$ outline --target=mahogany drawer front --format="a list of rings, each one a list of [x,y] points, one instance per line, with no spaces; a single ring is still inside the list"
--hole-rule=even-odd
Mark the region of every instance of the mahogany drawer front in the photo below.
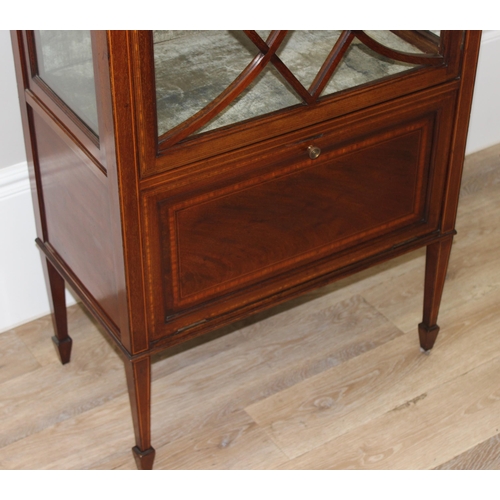
[[[423,179],[426,175],[425,156],[421,142],[422,129],[418,129],[390,140],[382,136],[379,143],[366,147],[361,142],[359,149],[339,157],[323,156],[312,162],[303,162],[246,182],[202,195],[171,206],[165,204],[160,209],[164,242],[171,245],[170,266],[178,271],[172,275],[176,292],[175,306],[185,306],[286,269],[312,258],[321,257],[335,250],[422,219],[425,195],[422,190]]]
[[[289,158],[290,145],[282,147],[286,161],[255,168],[254,175],[246,174],[232,181],[208,183],[174,195],[162,195],[161,190],[146,198],[149,224],[156,228],[147,236],[151,271],[160,267],[161,273],[151,273],[151,310],[154,318],[151,339],[183,332],[185,324],[201,322],[283,289],[349,264],[361,249],[368,255],[437,230],[446,165],[435,161],[440,156],[431,150],[436,141],[436,122],[442,113],[436,109],[387,127],[387,120],[380,116],[380,128],[369,127],[371,131],[336,145],[334,132],[327,131],[316,139],[322,150],[316,160],[303,153],[304,144],[294,159]],[[304,136],[311,137],[309,129]]]

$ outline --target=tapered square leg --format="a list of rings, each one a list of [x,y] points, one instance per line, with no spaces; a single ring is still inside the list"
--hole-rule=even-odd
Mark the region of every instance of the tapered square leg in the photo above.
[[[152,470],[155,457],[155,450],[151,447],[144,452],[140,450],[137,446],[132,448],[132,451],[136,464],[138,470]]]
[[[151,382],[151,365],[150,358],[146,357],[139,360],[125,361],[125,368],[130,402],[136,442],[136,446],[132,448],[133,455],[138,469],[143,470],[148,470],[152,469],[155,456],[155,451],[151,446]]]
[[[439,332],[439,327],[437,323],[438,314],[442,296],[451,250],[453,239],[453,235],[447,238],[427,246],[424,294],[423,320],[418,327],[420,343],[423,350],[430,350],[433,346]]]
[[[55,336],[51,337],[54,344],[60,360],[62,364],[69,363],[71,354],[72,340],[68,334],[67,312],[66,308],[65,291],[65,281],[48,260],[42,257],[47,287]]]

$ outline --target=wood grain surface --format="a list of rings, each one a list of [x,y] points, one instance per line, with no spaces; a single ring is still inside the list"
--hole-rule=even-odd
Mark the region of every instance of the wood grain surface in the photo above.
[[[421,250],[371,269],[192,342],[155,358],[152,375],[152,433],[157,453],[156,469],[498,469],[500,465],[500,335],[500,230],[500,145],[467,157],[455,238],[439,319],[441,333],[431,354],[420,353],[416,332],[421,313],[423,286],[423,254]],[[48,316],[0,335],[0,469],[136,469],[130,449],[133,431],[122,360],[78,304],[68,310],[73,347],[72,363],[61,367],[51,342],[52,327]]]

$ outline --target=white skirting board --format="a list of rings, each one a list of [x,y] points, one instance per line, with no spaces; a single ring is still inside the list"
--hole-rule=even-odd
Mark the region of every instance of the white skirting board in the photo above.
[[[41,255],[34,242],[36,235],[35,223],[26,162],[0,169],[0,226],[2,234],[2,240],[0,246],[0,332],[6,331],[24,323],[50,313],[41,262]],[[66,296],[68,305],[76,303],[74,299],[68,292]]]
[[[0,246],[0,333],[50,313],[41,264],[40,253],[35,245],[35,225],[26,163],[21,163],[0,169],[0,224],[2,239]],[[486,31],[483,36],[467,149],[467,153],[475,152],[500,142],[500,63],[500,31]],[[67,293],[68,305],[75,303],[74,298]]]

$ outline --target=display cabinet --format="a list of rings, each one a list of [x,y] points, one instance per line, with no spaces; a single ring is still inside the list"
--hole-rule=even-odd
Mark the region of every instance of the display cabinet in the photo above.
[[[133,452],[139,468],[152,468],[154,457],[150,436],[150,355],[350,274],[426,245],[423,319],[418,329],[422,349],[431,349],[438,333],[437,318],[453,237],[480,35],[479,31],[248,31],[29,31],[12,33],[38,234],[53,311],[56,347],[63,364],[70,360],[71,340],[68,334],[64,296],[65,283],[69,284],[118,346],[124,360],[136,440]]]

